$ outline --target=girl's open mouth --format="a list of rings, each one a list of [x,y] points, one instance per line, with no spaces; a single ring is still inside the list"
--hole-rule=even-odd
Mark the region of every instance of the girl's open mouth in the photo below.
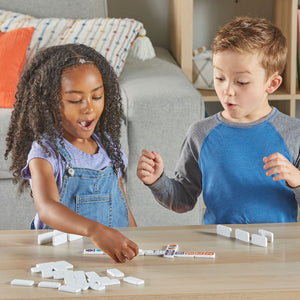
[[[91,121],[83,121],[79,122],[79,124],[82,128],[86,130],[90,130],[93,126],[94,120],[89,120]]]

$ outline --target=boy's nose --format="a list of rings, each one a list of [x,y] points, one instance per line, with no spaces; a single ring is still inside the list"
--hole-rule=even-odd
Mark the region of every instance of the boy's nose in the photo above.
[[[229,96],[233,96],[234,94],[234,90],[231,84],[229,82],[227,86],[225,89],[225,95]]]

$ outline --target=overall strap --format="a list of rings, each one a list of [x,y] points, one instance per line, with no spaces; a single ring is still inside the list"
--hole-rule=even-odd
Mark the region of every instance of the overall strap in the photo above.
[[[57,138],[56,141],[56,145],[61,156],[62,156],[63,160],[63,161],[66,165],[66,168],[68,168],[72,167],[71,162],[72,159],[69,153],[66,149],[65,146],[60,143],[60,139]]]

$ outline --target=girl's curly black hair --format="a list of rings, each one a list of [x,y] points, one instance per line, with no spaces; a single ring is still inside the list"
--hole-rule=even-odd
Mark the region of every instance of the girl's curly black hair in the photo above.
[[[94,63],[99,70],[103,80],[105,99],[104,110],[95,128],[95,132],[100,139],[101,143],[111,160],[115,168],[120,168],[122,173],[125,174],[125,169],[120,148],[120,133],[122,116],[123,112],[119,86],[115,72],[106,59],[93,48],[80,44],[65,44],[67,45],[53,46],[39,51],[31,61],[25,68],[18,84],[18,88],[6,140],[7,148],[5,154],[6,160],[11,152],[12,163],[10,169],[13,173],[14,179],[14,183],[19,183],[19,189],[21,193],[24,189],[29,186],[28,180],[23,179],[21,175],[21,171],[26,165],[28,153],[34,140],[50,155],[49,151],[44,147],[41,141],[46,136],[49,141],[56,147],[57,132],[61,143],[62,143],[62,124],[60,110],[61,88],[61,78],[63,73],[66,69],[81,63],[80,58],[84,58],[87,61]]]

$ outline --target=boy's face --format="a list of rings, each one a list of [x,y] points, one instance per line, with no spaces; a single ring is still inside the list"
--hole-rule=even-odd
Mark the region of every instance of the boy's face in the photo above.
[[[240,53],[227,50],[213,55],[214,75],[214,86],[219,99],[224,109],[222,116],[226,119],[234,122],[247,123],[256,121],[267,115],[272,110],[268,103],[268,92],[272,79],[266,79],[266,73],[261,64],[259,55],[255,53],[242,52]]]
[[[61,83],[61,91],[62,99],[60,105],[63,131],[63,135],[69,142],[73,144],[80,141],[82,142],[90,138],[103,111],[104,107],[104,89],[102,77],[96,66],[90,63],[87,63],[67,69],[63,72]]]

